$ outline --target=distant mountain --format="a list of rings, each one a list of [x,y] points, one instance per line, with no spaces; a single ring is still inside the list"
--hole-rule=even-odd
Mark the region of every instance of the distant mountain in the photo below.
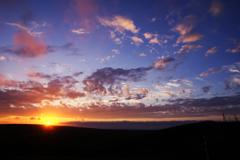
[[[115,130],[95,129],[71,127],[55,126],[29,125],[0,125],[0,145],[1,143],[0,157],[4,157],[6,159],[17,159],[21,158],[28,159],[42,159],[46,158],[51,159],[121,159],[174,159],[190,159],[194,160],[198,159],[205,160],[208,154],[210,160],[217,159],[227,159],[234,158],[239,151],[240,137],[240,122],[216,122],[206,121],[197,123],[184,125],[161,130],[150,131],[132,130]],[[205,137],[207,152],[206,151],[203,136]]]

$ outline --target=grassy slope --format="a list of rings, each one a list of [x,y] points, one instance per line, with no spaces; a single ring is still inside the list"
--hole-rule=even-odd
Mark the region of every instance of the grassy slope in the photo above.
[[[0,138],[1,146],[5,146],[0,151],[0,155],[7,157],[21,157],[26,159],[37,158],[41,159],[45,158],[56,159],[70,159],[68,158],[77,159],[80,157],[82,159],[122,159],[206,159],[206,155],[203,138],[203,130],[205,135],[208,149],[209,159],[220,159],[233,157],[238,152],[240,139],[240,123],[231,123],[209,122],[210,121],[184,125],[156,131],[105,130],[99,129],[80,128],[72,127],[48,127],[37,125],[0,125]]]

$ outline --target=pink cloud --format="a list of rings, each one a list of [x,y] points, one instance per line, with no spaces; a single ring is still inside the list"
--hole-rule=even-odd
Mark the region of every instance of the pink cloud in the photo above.
[[[217,16],[218,15],[222,12],[223,8],[223,4],[219,1],[217,0],[213,0],[211,6],[209,10],[209,12],[211,12],[213,16]]]
[[[24,31],[18,33],[13,36],[13,39],[15,43],[14,46],[14,48],[19,49],[15,51],[16,54],[23,57],[33,57],[42,56],[48,52],[47,46],[45,45],[43,41],[39,40],[36,40],[35,37]]]

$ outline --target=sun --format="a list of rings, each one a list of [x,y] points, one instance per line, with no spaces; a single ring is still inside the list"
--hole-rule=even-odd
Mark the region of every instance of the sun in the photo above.
[[[50,122],[47,122],[47,125],[50,125]]]

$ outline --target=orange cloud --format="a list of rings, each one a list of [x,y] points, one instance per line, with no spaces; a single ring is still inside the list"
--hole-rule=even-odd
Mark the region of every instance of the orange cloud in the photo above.
[[[14,35],[13,37],[14,43],[15,41],[14,47],[18,49],[14,53],[20,56],[25,57],[31,57],[42,56],[48,52],[47,46],[41,40],[37,40],[31,35],[27,32],[23,31],[24,32],[20,32]]]
[[[183,42],[184,43],[189,42],[193,42],[197,41],[203,37],[203,35],[200,35],[202,34],[196,32],[192,32],[192,33],[185,34],[179,37],[177,41],[177,43]]]
[[[180,32],[179,33],[181,36],[178,38],[177,43],[184,42],[182,43],[190,42],[194,42],[202,38],[204,36],[199,33],[195,32],[194,32],[191,30],[195,27],[196,21],[196,17],[192,15],[187,15],[189,16],[184,17],[181,23],[176,26],[172,29],[171,30],[176,32]]]
[[[118,31],[120,33],[124,33],[125,30],[131,31],[133,33],[138,33],[140,29],[141,28],[136,29],[136,27],[133,22],[133,21],[127,18],[120,16],[116,16],[111,19],[98,17],[97,18],[98,20],[102,25],[107,26],[114,28],[115,28],[115,31]]]
[[[213,54],[218,51],[216,50],[220,47],[216,46],[212,48],[205,53],[205,54],[207,58],[208,54]]]

